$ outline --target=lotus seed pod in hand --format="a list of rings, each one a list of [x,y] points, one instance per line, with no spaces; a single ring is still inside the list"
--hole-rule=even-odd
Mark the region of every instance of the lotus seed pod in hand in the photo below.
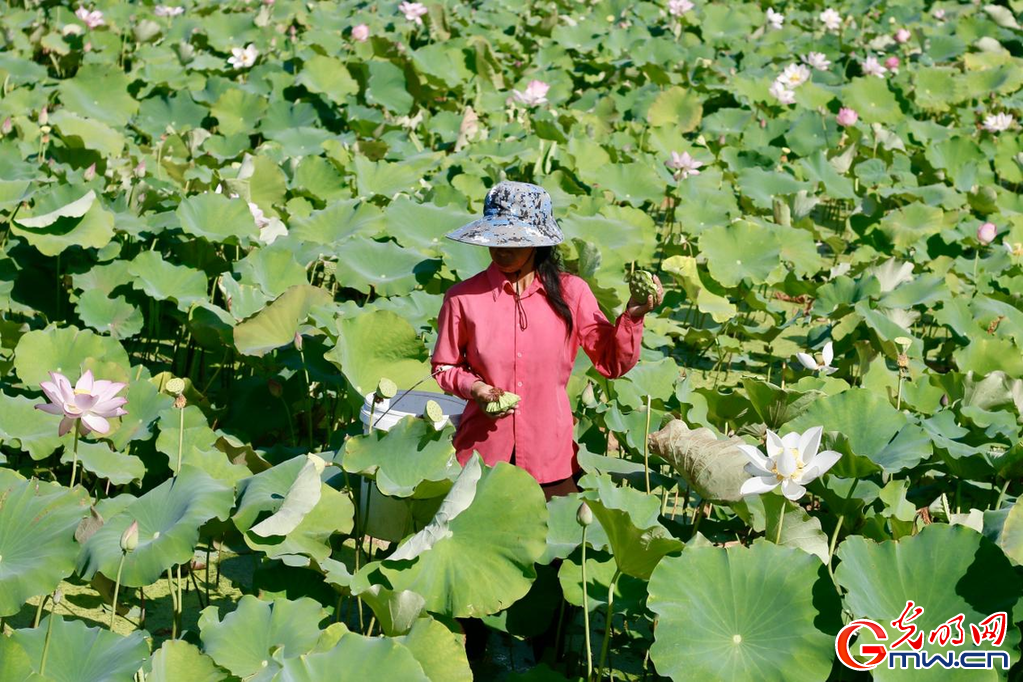
[[[509,392],[503,392],[498,399],[487,403],[484,409],[488,414],[498,414],[504,412],[513,407],[520,401],[520,396]]]
[[[138,544],[138,521],[133,521],[123,533],[120,540],[120,548],[125,552],[130,552],[135,550]]]
[[[397,386],[393,381],[383,376],[379,381],[375,393],[376,397],[380,400],[393,398],[397,391]]]
[[[592,511],[588,505],[584,502],[580,504],[580,505],[577,511],[576,519],[580,526],[587,526],[593,523],[593,516]]]
[[[657,295],[657,287],[654,282],[652,274],[643,270],[638,270],[626,276],[626,281],[629,286],[632,297],[637,300],[644,301],[649,297]]]

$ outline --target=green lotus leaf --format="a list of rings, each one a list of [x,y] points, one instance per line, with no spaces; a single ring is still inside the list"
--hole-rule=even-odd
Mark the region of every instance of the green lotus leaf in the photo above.
[[[628,376],[615,382],[615,391],[618,404],[631,409],[638,409],[646,404],[646,396],[650,396],[654,400],[668,400],[674,395],[675,385],[679,377],[679,369],[673,360],[669,358],[663,358],[656,362],[641,362],[629,372]]]
[[[381,211],[373,204],[358,199],[336,201],[323,209],[292,221],[290,233],[294,238],[317,244],[332,245],[346,240],[355,235],[374,236],[380,229]]]
[[[32,183],[28,180],[0,180],[0,211],[8,212],[30,196],[31,192],[30,187]]]
[[[249,531],[259,536],[286,535],[296,528],[304,517],[314,508],[321,498],[321,480],[315,461],[309,456],[299,456],[239,482],[238,488],[238,505],[233,518],[237,527],[244,532]],[[256,519],[265,512],[270,512],[270,516],[257,523]]]
[[[399,192],[409,192],[419,185],[420,179],[437,165],[441,155],[434,153],[424,153],[419,155],[405,158],[400,162],[394,163],[383,160],[374,162],[362,155],[354,156],[354,164],[359,196],[371,198],[375,195],[390,197]]]
[[[120,340],[134,336],[142,330],[144,321],[141,311],[122,296],[111,298],[101,290],[87,290],[80,297],[76,306],[77,314],[87,326],[101,333],[108,333],[112,338]]]
[[[959,76],[959,72],[950,68],[940,67],[919,68],[913,75],[914,87],[914,103],[923,109],[931,111],[948,111],[951,105],[961,101],[966,95],[963,81]]]
[[[803,508],[790,502],[779,493],[748,496],[742,500],[751,517],[747,520],[753,529],[759,532],[764,532],[764,537],[771,542],[784,546],[797,548],[818,557],[823,563],[828,560],[828,538],[822,530],[820,519],[809,515]]]
[[[454,480],[461,469],[457,461],[451,439],[453,428],[437,430],[424,419],[408,417],[402,419],[388,431],[376,430],[367,435],[350,437],[345,443],[340,462],[346,472],[371,476],[382,493],[394,497],[411,497],[421,490],[431,496],[437,496],[437,483]]]
[[[27,480],[10,470],[0,469],[0,616],[9,616],[17,613],[30,598],[51,592],[59,586],[62,580],[72,573],[78,550],[74,534],[80,520],[88,514],[88,497],[79,486],[73,492],[56,484],[31,479]]]
[[[81,467],[100,478],[104,479],[117,486],[123,486],[135,481],[141,482],[146,472],[145,464],[138,457],[122,452],[112,451],[106,442],[92,443],[80,441],[78,445],[78,462]],[[73,458],[73,448],[67,444],[67,437],[65,437],[65,448],[60,461],[70,464]]]
[[[141,631],[136,631],[125,637],[97,627],[91,628],[81,621],[66,621],[60,616],[47,615],[36,628],[15,630],[11,637],[28,655],[34,670],[38,671],[51,618],[55,619],[50,633],[51,645],[48,652],[44,679],[56,682],[130,682],[149,656],[149,647]]]
[[[10,682],[35,682],[47,679],[38,677],[33,671],[33,665],[24,649],[10,637],[0,637],[0,679]]]
[[[168,465],[173,472],[178,470],[178,455],[180,449],[182,467],[191,466],[200,469],[213,478],[232,486],[243,478],[249,475],[248,469],[244,466],[232,463],[224,452],[216,448],[217,436],[209,426],[203,413],[196,405],[188,405],[182,410],[171,405],[163,409],[159,416],[159,426],[160,432],[156,442],[156,450],[168,457]]]
[[[648,111],[648,120],[651,126],[658,127],[669,126],[681,133],[691,132],[699,126],[702,116],[703,108],[701,99],[695,91],[678,86],[674,86],[660,93],[651,105]]]
[[[828,678],[835,653],[834,637],[840,625],[838,599],[826,578],[818,579],[823,570],[817,558],[798,550],[757,540],[751,547],[690,547],[678,557],[664,558],[650,577],[648,606],[659,618],[650,656],[659,673],[675,680],[744,681],[810,682]],[[820,621],[838,621],[834,631],[822,632],[816,624]]]
[[[343,175],[331,160],[316,156],[306,156],[301,161],[296,169],[293,184],[294,188],[300,188],[307,194],[316,199],[328,202],[333,202],[351,197],[351,191]]]
[[[782,195],[792,195],[804,190],[808,191],[812,189],[811,183],[800,181],[787,173],[779,171],[770,171],[758,168],[747,168],[740,171],[738,175],[738,185],[743,195],[749,198],[755,206],[767,210],[773,207],[774,197]]]
[[[262,96],[236,88],[232,88],[225,91],[210,108],[210,114],[216,118],[218,123],[218,132],[227,136],[242,134],[248,135],[254,133],[267,108],[267,100]]]
[[[114,236],[114,214],[103,208],[99,202],[89,202],[90,206],[82,215],[69,217],[58,215],[63,211],[78,212],[81,207],[73,203],[46,214],[32,218],[16,219],[15,224],[11,226],[11,232],[23,238],[45,256],[57,256],[73,246],[98,249],[107,245]],[[25,223],[43,223],[42,227],[32,227]],[[88,193],[82,200],[88,199]]]
[[[399,66],[387,61],[373,60],[368,63],[369,70],[368,87],[366,93],[366,99],[368,103],[381,105],[390,111],[400,115],[409,113],[414,103],[414,99],[407,89],[405,74]]]
[[[167,640],[153,655],[148,665],[150,669],[146,676],[146,681],[159,682],[177,682],[181,680],[192,682],[219,682],[228,679],[228,675],[216,666],[211,658],[201,653],[196,646],[182,640]]]
[[[649,163],[637,163],[610,164],[600,169],[599,180],[591,184],[611,191],[617,200],[627,203],[635,207],[639,207],[645,203],[657,203],[662,200],[665,190],[665,181]]]
[[[123,135],[114,129],[99,121],[78,116],[70,111],[60,110],[50,115],[50,122],[59,133],[67,146],[71,148],[82,148],[94,150],[107,157],[116,157],[120,155],[125,145],[125,139]]]
[[[360,85],[350,75],[343,62],[337,59],[321,55],[316,55],[304,63],[297,79],[298,83],[304,86],[311,92],[325,95],[330,101],[342,106],[346,104],[351,96],[358,94]]]
[[[122,553],[120,546],[121,535],[134,520],[139,524],[139,543],[137,548],[125,556],[121,585],[133,587],[143,587],[152,584],[170,567],[190,560],[199,539],[200,526],[214,518],[224,520],[228,517],[233,501],[231,488],[198,469],[185,464],[176,478],[169,479],[129,504],[121,513],[109,519],[85,544],[78,559],[77,573],[88,580],[98,572],[111,579],[116,576]]]
[[[368,679],[407,680],[411,682],[431,682],[410,650],[396,639],[367,637],[354,632],[345,632],[335,646],[328,651],[311,653],[292,658],[286,658],[279,673],[273,678],[273,682],[317,682],[328,679],[344,682],[359,682]]]
[[[386,207],[385,214],[388,236],[392,236],[403,246],[431,256],[448,255],[447,241],[443,238],[447,233],[473,220],[475,216],[460,210],[453,206],[439,206],[428,203],[419,203],[403,196],[399,196]]]
[[[783,389],[774,384],[751,378],[743,378],[742,384],[752,405],[767,427],[777,431],[782,424],[797,417],[808,408],[811,404],[824,395],[822,391],[813,391],[803,392],[790,389]]]
[[[805,170],[810,179],[822,185],[829,197],[837,199],[852,199],[856,197],[852,180],[834,168],[833,160],[829,160],[822,149],[800,160],[800,164]]]
[[[339,248],[337,280],[344,286],[353,288],[368,295],[371,290],[381,296],[405,295],[417,286],[417,282],[428,278],[439,266],[437,261],[425,259],[423,255],[411,250],[402,248],[393,242],[380,242],[355,236]]]
[[[282,666],[273,654],[276,649],[285,662],[313,650],[322,634],[318,624],[326,617],[326,611],[314,600],[304,597],[297,600],[277,599],[270,602],[263,601],[251,595],[244,595],[237,603],[235,610],[220,619],[217,607],[211,606],[202,611],[198,624],[204,651],[219,665],[238,677],[269,681]]]
[[[416,332],[407,322],[393,312],[380,310],[353,316],[342,316],[338,322],[338,343],[323,357],[340,367],[344,375],[360,397],[374,388],[381,377],[388,377],[401,388],[411,386],[430,373],[426,349]],[[420,390],[434,390],[435,382],[426,382],[420,386]]]
[[[423,613],[425,605],[425,599],[417,593],[407,590],[396,592],[386,589],[379,585],[372,585],[366,590],[360,593],[359,597],[369,605],[381,626],[381,630],[387,637],[393,637],[408,633]]]
[[[86,272],[71,275],[71,279],[75,289],[87,292],[94,290],[100,291],[105,295],[110,296],[117,287],[131,283],[132,277],[129,273],[130,261],[116,260],[106,264],[95,265]]]
[[[469,682],[474,678],[466,657],[464,646],[460,635],[452,632],[446,627],[432,618],[418,618],[407,633],[394,639],[409,649],[431,682]]]
[[[175,301],[179,310],[187,310],[192,303],[206,299],[207,295],[207,277],[201,272],[185,266],[173,264],[164,260],[160,254],[154,251],[147,250],[142,252],[131,261],[129,269],[133,287],[157,301],[168,300]]]
[[[43,381],[49,381],[49,371],[64,373],[74,385],[82,372],[91,369],[96,379],[105,379],[113,381],[127,381],[129,363],[127,354],[122,346],[116,340],[96,334],[90,330],[80,330],[72,326],[60,328],[51,325],[45,329],[31,331],[21,336],[15,349],[14,369],[25,384],[36,387]]]
[[[202,123],[208,112],[206,108],[195,103],[186,91],[174,94],[149,96],[140,103],[138,115],[135,122],[140,129],[152,138],[157,138],[166,133],[168,128],[180,134],[193,129],[202,128]]]
[[[45,205],[52,202],[43,203],[43,207],[48,210],[44,213],[32,216],[23,216],[16,218],[15,222],[23,227],[37,229],[51,226],[61,218],[81,218],[85,216],[96,202],[96,191],[90,190],[79,198],[64,204],[54,207]],[[41,207],[37,206],[37,211]]]
[[[306,284],[299,284],[289,288],[265,308],[252,317],[234,327],[234,344],[242,354],[261,356],[274,349],[292,343],[300,327],[306,321],[313,306],[330,304],[334,300],[330,293],[324,289]]]
[[[943,227],[943,210],[917,202],[898,209],[886,215],[879,225],[879,229],[887,235],[897,249],[903,250],[940,232]]]
[[[725,287],[735,287],[746,278],[754,284],[762,284],[770,279],[772,273],[780,264],[780,256],[781,244],[770,230],[748,221],[739,221],[729,225],[711,228],[702,233],[699,243],[701,249],[706,255],[711,276]]]
[[[972,339],[968,345],[956,348],[953,352],[953,357],[960,371],[965,373],[988,374],[995,372],[1001,372],[1012,378],[1023,378],[1023,357],[1018,346],[1010,340],[1005,338],[989,337],[981,335]]]
[[[183,200],[176,211],[176,215],[181,224],[182,229],[188,234],[205,238],[211,242],[224,242],[235,243],[246,240],[255,240],[258,236],[258,229],[251,213],[245,202],[240,199],[231,199],[224,195],[212,192],[194,195]]]
[[[162,412],[170,408],[173,403],[173,397],[161,392],[149,381],[150,373],[141,366],[135,366],[130,371],[130,382],[126,390],[122,393],[127,399],[129,414],[121,417],[119,426],[106,435],[116,451],[123,451],[127,449],[130,442],[138,440],[147,440],[152,437],[152,425],[159,417]]]
[[[20,449],[26,452],[35,460],[42,460],[51,454],[66,441],[58,436],[59,418],[36,409],[35,405],[46,403],[45,398],[33,400],[20,396],[10,396],[0,393],[0,437],[10,446],[16,440]]]
[[[683,549],[684,543],[672,537],[658,521],[660,503],[656,498],[627,487],[616,487],[608,475],[595,476],[587,475],[594,488],[583,493],[582,497],[590,507],[606,534],[619,571],[627,575],[647,580],[657,564],[665,555]]]
[[[240,321],[255,315],[266,307],[273,299],[256,286],[241,284],[227,273],[218,278],[218,287],[223,295],[226,302],[226,307],[230,314],[235,320]]]
[[[533,563],[545,552],[546,514],[542,491],[529,473],[505,463],[483,470],[480,459],[475,455],[467,464],[436,515],[427,527],[404,542],[389,559],[368,564],[356,574],[352,591],[357,593],[373,584],[382,584],[395,591],[408,590],[420,593],[426,600],[426,607],[430,612],[457,617],[477,617],[501,611],[526,594],[535,575]]]
[[[82,116],[95,119],[115,128],[124,128],[138,109],[138,104],[128,92],[131,81],[119,66],[92,63],[83,65],[72,78],[59,81],[58,90],[61,102],[69,110]]]
[[[723,323],[735,317],[738,310],[727,298],[714,293],[707,289],[700,275],[696,259],[690,256],[681,256],[675,255],[666,259],[663,265],[664,270],[677,276],[690,299],[695,300],[698,310],[702,313],[710,315],[715,322]]]
[[[1018,566],[1023,564],[1023,501],[1018,500],[1010,506],[995,510],[985,511],[983,517],[983,535],[998,545],[1014,565]]]
[[[890,443],[872,457],[872,460],[882,468],[886,474],[893,474],[913,467],[930,457],[933,451],[931,438],[925,430],[916,424],[909,423],[902,427]]]
[[[576,518],[582,499],[578,492],[567,495],[553,497],[547,502],[548,520],[547,547],[545,553],[537,562],[545,565],[556,559],[566,559],[582,542],[582,529]],[[596,549],[607,549],[608,543],[606,532],[600,524],[591,524],[587,530],[587,544]]]
[[[737,446],[746,442],[734,436],[726,439],[720,439],[708,428],[691,429],[683,420],[673,419],[666,426],[650,435],[651,451],[669,463],[703,499],[725,502],[737,501],[741,498],[739,492],[742,485],[749,477],[744,468],[749,460]]]
[[[292,286],[308,284],[305,268],[296,261],[293,253],[287,248],[277,245],[282,242],[277,242],[272,246],[256,249],[235,265],[234,271],[240,275],[240,283],[258,287],[269,296],[276,298]]]
[[[902,113],[894,95],[889,88],[885,79],[872,76],[865,76],[855,78],[843,87],[841,99],[844,106],[854,109],[864,123],[873,123],[892,124],[902,118]]]
[[[860,536],[850,536],[838,547],[839,565],[835,572],[836,581],[846,590],[845,603],[855,618],[867,618],[885,624],[898,618],[910,600],[925,609],[912,623],[926,634],[959,613],[965,616],[964,629],[999,611],[1008,612],[1010,624],[1016,622],[1016,610],[1023,588],[1023,581],[998,547],[975,531],[963,526],[930,524],[917,534],[895,541],[875,542]],[[931,676],[938,680],[1002,679],[1001,671],[991,670],[981,673],[934,667]],[[1020,629],[1010,626],[1001,650],[1008,652],[1011,662],[1019,659]],[[880,666],[872,671],[873,678],[881,681],[907,679],[905,671]],[[943,655],[957,647],[937,641],[926,643],[927,653]],[[857,645],[876,641],[866,629],[860,629]],[[979,646],[970,645],[971,649],[992,650],[992,642],[986,641]],[[899,576],[899,580],[885,580],[881,576]]]

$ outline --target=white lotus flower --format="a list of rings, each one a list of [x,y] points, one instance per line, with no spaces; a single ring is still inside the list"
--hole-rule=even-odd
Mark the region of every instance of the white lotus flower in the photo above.
[[[126,383],[103,380],[94,380],[91,370],[87,370],[79,379],[73,388],[66,376],[57,372],[48,372],[52,380],[41,382],[41,388],[50,402],[36,405],[35,408],[51,414],[63,416],[58,428],[58,436],[64,436],[77,422],[80,434],[85,435],[93,430],[105,435],[110,429],[108,418],[126,415],[127,411],[122,408],[128,399],[114,396],[126,387]]]
[[[249,209],[258,228],[262,229],[270,223],[270,219],[266,217],[261,208],[255,202],[247,202]]]
[[[788,65],[778,77],[775,79],[788,89],[794,89],[809,80],[811,73],[807,66],[793,63]]]
[[[795,95],[794,91],[787,89],[781,81],[775,80],[769,89],[769,93],[783,104],[787,105],[795,102]]]
[[[865,75],[872,75],[877,77],[884,78],[887,71],[886,67],[879,62],[876,56],[871,55],[866,58],[862,64],[862,70]]]
[[[547,83],[535,79],[530,81],[524,91],[513,90],[514,98],[527,106],[536,106],[547,102],[546,95],[550,87]]]
[[[429,12],[428,11],[427,7],[420,3],[416,2],[402,2],[399,6],[399,10],[403,13],[406,19],[420,25],[423,24],[421,17]]]
[[[79,18],[89,29],[93,29],[104,24],[105,23],[102,12],[97,10],[90,11],[80,5],[75,12],[75,16]]]
[[[818,70],[825,71],[829,69],[831,63],[823,53],[812,51],[802,57],[802,61],[811,67]]]
[[[777,12],[771,8],[768,8],[766,12],[766,18],[768,25],[772,28],[777,30],[783,28],[784,18],[785,18],[783,14]]]
[[[830,340],[825,345],[822,351],[822,364],[818,364],[815,360],[812,355],[805,353],[796,353],[797,359],[806,369],[828,375],[834,373],[838,369],[831,366],[833,359],[833,345]]]
[[[820,13],[819,18],[828,30],[835,31],[841,27],[842,19],[841,15],[837,11],[832,8],[829,8]]]
[[[174,17],[184,13],[184,7],[180,6],[157,5],[154,9],[155,16],[166,17]]]
[[[1009,242],[1008,239],[1003,239],[1002,243],[1009,256],[1013,258],[1019,258],[1023,257],[1023,243],[1019,242]]]
[[[675,174],[676,179],[680,178],[684,179],[692,175],[696,175],[700,174],[699,168],[705,164],[696,160],[687,152],[683,152],[681,155],[674,151],[671,151],[671,158],[664,164],[669,168],[677,172]]]
[[[694,8],[694,4],[688,0],[669,0],[668,5],[668,12],[673,16],[678,17],[691,10]]]
[[[823,426],[816,426],[801,434],[793,432],[781,437],[768,429],[766,438],[767,456],[754,446],[743,444],[737,446],[750,461],[745,467],[745,471],[753,476],[740,487],[740,495],[758,495],[772,490],[780,485],[783,496],[792,501],[800,499],[806,492],[805,485],[824,474],[839,460],[841,455],[838,451],[826,450],[818,453]]]
[[[229,64],[235,68],[250,68],[255,64],[259,53],[254,44],[250,43],[244,48],[232,48],[232,57],[228,59]]]
[[[1012,127],[1014,123],[1014,117],[1006,113],[1002,112],[997,114],[987,116],[984,120],[983,125],[983,129],[989,132],[996,133],[1002,132]]]

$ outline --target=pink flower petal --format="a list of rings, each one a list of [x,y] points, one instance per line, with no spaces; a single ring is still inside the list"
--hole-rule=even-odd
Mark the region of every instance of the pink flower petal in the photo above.
[[[58,430],[58,435],[62,437],[68,433],[77,420],[66,416],[61,420]]]
[[[84,415],[82,419],[87,426],[101,434],[107,433],[110,429],[109,423],[105,418],[98,415],[89,413]]]
[[[79,379],[75,386],[75,392],[81,391],[91,393],[93,388],[94,379],[91,370],[87,370]]]
[[[64,410],[60,404],[44,403],[42,404],[38,404],[34,406],[35,408],[51,414],[58,415],[64,415]]]
[[[92,409],[98,400],[98,396],[80,393],[75,396],[74,406],[80,411],[84,412]]]

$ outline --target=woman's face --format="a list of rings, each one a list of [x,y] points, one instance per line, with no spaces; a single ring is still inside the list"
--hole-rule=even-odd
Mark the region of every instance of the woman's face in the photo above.
[[[505,273],[512,273],[526,269],[527,264],[531,263],[536,247],[505,248],[507,247],[490,247],[489,249],[493,262],[497,265],[498,269]]]

